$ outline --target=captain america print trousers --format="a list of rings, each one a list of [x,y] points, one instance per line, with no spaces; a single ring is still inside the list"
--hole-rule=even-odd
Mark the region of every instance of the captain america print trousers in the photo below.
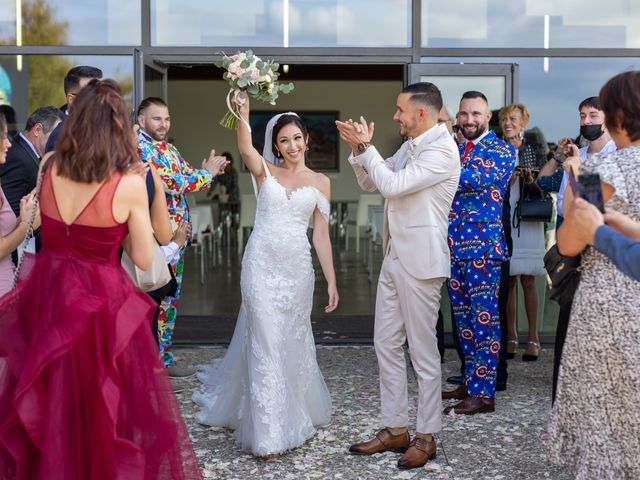
[[[466,260],[452,260],[451,278],[447,281],[454,319],[464,359],[465,382],[469,395],[490,398],[495,398],[496,375],[500,348],[500,322],[498,300],[502,261],[491,259],[470,259]]]

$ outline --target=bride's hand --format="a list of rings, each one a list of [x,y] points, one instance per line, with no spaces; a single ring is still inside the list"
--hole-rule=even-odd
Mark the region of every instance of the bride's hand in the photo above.
[[[250,104],[249,97],[246,92],[242,91],[235,91],[232,97],[232,102],[236,107],[241,116],[248,116],[250,109]]]
[[[333,311],[337,308],[339,301],[339,297],[336,285],[329,285],[328,291],[329,297],[329,304],[325,308],[325,313],[329,313]]]

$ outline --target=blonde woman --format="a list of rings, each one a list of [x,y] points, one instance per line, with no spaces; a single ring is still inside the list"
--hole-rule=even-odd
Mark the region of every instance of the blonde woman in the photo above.
[[[528,340],[526,349],[522,357],[523,361],[537,361],[540,346],[538,336],[538,294],[535,282],[537,276],[545,273],[543,259],[545,253],[544,232],[544,222],[536,222],[526,221],[511,229],[512,247],[510,265],[509,297],[507,306],[508,330],[507,358],[514,358],[518,343],[517,320],[517,285],[519,280],[524,294],[524,301],[528,322]],[[515,214],[517,203],[521,195],[520,187],[522,179],[527,188],[539,188],[534,182],[534,176],[545,163],[544,149],[542,145],[527,143],[524,138],[524,131],[528,124],[530,113],[524,104],[513,104],[505,107],[499,112],[499,119],[503,132],[503,138],[515,147],[517,156],[516,167],[511,181],[510,196],[511,218]]]

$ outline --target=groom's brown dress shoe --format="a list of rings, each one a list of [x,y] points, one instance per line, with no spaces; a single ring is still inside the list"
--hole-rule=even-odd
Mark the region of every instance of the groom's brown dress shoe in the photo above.
[[[434,438],[430,441],[420,437],[416,437],[410,442],[409,447],[402,457],[399,460],[397,466],[401,469],[410,469],[424,466],[428,460],[434,459],[436,456],[436,443]]]
[[[409,435],[408,431],[398,435],[393,435],[388,428],[384,428],[376,433],[376,435],[372,440],[355,444],[349,448],[349,453],[360,455],[369,455],[386,451],[404,452],[409,445]]]
[[[443,411],[447,415],[452,409],[456,415],[473,415],[479,413],[493,412],[495,409],[495,400],[492,398],[486,398],[474,396],[471,396],[464,399],[453,407],[448,407]]]
[[[452,390],[446,391],[442,391],[442,399],[455,399],[462,400],[468,397],[468,393],[466,385],[461,385],[456,388]]]

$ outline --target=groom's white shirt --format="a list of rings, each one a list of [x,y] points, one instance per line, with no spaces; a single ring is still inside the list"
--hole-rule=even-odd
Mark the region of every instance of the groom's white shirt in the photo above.
[[[359,185],[363,190],[372,192],[378,190],[386,200],[385,208],[384,251],[387,252],[388,238],[393,238],[393,250],[408,273],[418,279],[426,279],[450,276],[450,254],[447,242],[449,212],[458,186],[460,171],[460,162],[458,148],[445,126],[437,124],[413,140],[407,140],[393,156],[384,160],[374,146],[370,146],[362,155],[348,157],[353,168]]]

